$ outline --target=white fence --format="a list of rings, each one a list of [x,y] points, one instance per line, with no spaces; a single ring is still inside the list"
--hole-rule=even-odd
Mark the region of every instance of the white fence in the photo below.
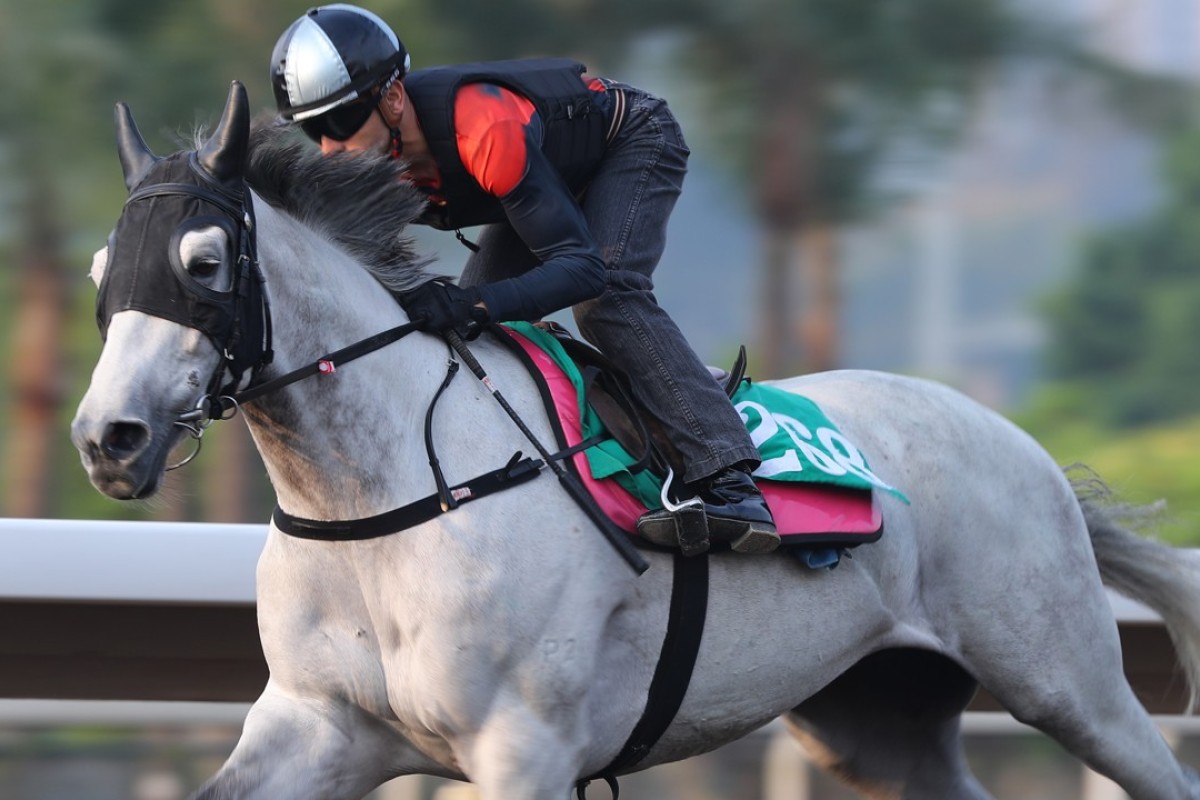
[[[258,639],[254,600],[254,568],[266,536],[266,525],[216,525],[173,523],[0,519],[0,697],[106,700],[252,701],[265,683],[266,671]]]

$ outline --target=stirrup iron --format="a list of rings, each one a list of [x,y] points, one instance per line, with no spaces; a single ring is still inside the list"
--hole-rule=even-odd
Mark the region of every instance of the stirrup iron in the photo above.
[[[671,500],[670,492],[675,476],[673,469],[669,468],[660,493],[663,509],[645,514],[637,522],[639,534],[652,543],[669,547],[678,547],[685,557],[704,554],[710,547],[708,524],[703,502],[697,495],[678,502]]]

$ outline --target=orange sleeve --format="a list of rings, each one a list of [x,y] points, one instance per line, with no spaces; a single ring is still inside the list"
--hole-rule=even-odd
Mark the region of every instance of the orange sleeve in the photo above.
[[[464,166],[486,192],[497,197],[506,196],[519,182],[527,172],[530,135],[529,124],[535,112],[533,104],[524,97],[495,84],[478,83],[462,86],[455,99],[454,119],[458,151]]]

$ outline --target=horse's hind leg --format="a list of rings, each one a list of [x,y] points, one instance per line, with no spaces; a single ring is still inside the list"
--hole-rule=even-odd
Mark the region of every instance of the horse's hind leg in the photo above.
[[[1169,800],[1200,799],[1200,784],[1190,770],[1183,768],[1136,697],[1123,672],[1120,647],[1115,628],[1108,634],[1094,638],[1089,642],[1071,644],[1044,642],[1045,650],[1037,660],[1025,661],[1025,674],[979,674],[979,679],[1017,719],[1045,732],[1094,769],[1119,784],[1134,800]]]
[[[1103,594],[1098,591],[1095,603],[1075,603],[1072,608],[1090,608],[1066,625],[1038,625],[1031,620],[1020,637],[1019,652],[1013,652],[1017,639],[1007,637],[996,645],[1008,651],[1004,654],[977,652],[979,665],[975,670],[980,682],[1018,719],[1047,733],[1095,770],[1116,782],[1135,800],[1179,800],[1200,798],[1200,781],[1176,759],[1146,711],[1137,700],[1124,675],[1119,639]]]
[[[883,651],[867,657],[827,687],[792,711],[787,718],[791,732],[804,744],[814,761],[865,796],[882,800],[981,800],[990,797],[969,771],[961,748],[960,717],[977,686],[966,672],[946,658],[930,652],[908,649]]]
[[[388,734],[348,708],[334,708],[331,704],[297,700],[281,694],[271,684],[250,710],[237,746],[220,771],[193,795],[191,800],[358,800],[392,775],[385,774],[385,765],[395,759],[395,750],[387,751]]]

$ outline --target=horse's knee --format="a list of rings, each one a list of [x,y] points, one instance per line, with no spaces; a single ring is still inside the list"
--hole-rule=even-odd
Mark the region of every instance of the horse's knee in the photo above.
[[[478,786],[482,797],[527,800],[568,796],[581,768],[582,747],[564,730],[528,713],[504,714],[505,719],[493,718],[471,740],[460,757],[469,779]]]
[[[380,730],[349,708],[337,708],[290,698],[269,690],[251,707],[235,750],[218,773],[198,791],[193,800],[223,800],[228,797],[243,800],[283,800],[355,798],[365,795],[389,777],[386,765],[395,760]]]

